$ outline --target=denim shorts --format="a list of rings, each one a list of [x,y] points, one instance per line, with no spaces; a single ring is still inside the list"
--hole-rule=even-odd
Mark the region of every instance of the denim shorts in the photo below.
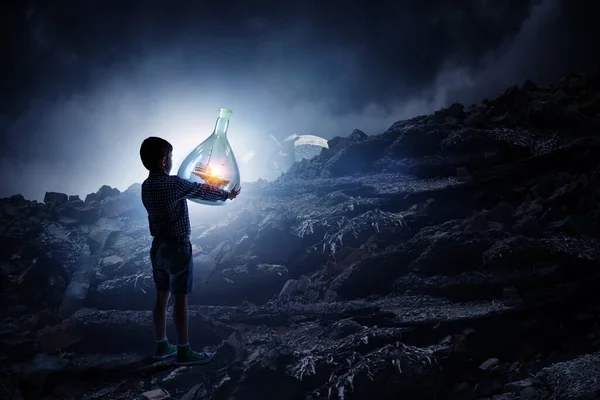
[[[191,293],[193,284],[193,266],[192,249],[191,244],[188,238],[167,239],[155,238],[152,243],[150,254],[153,272],[153,277],[157,291],[165,291],[169,290],[173,295],[183,295]]]

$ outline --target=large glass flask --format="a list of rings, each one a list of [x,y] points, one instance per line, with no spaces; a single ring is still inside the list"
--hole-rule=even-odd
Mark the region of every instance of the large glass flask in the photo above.
[[[240,184],[240,177],[238,165],[235,157],[227,138],[227,132],[232,111],[225,108],[220,108],[218,118],[213,132],[207,139],[196,147],[185,159],[182,163],[177,173],[179,177],[193,182],[206,183],[229,191],[235,186]],[[229,203],[231,200],[221,201],[211,201],[196,199],[189,199],[199,204],[212,205],[223,205]]]

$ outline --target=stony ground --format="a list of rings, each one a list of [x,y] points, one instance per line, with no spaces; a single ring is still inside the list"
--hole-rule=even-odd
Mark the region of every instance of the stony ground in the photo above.
[[[457,103],[432,115],[396,123],[381,135],[368,136],[357,130],[346,138],[334,138],[320,156],[297,164],[277,181],[246,184],[241,197],[226,207],[191,207],[196,275],[190,310],[192,346],[216,350],[216,360],[210,366],[175,368],[169,361],[154,363],[148,357],[153,348],[150,310],[154,296],[148,257],[150,242],[137,184],[122,193],[105,186],[85,199],[49,192],[44,203],[30,202],[17,195],[0,201],[0,298],[0,398],[89,399],[128,399],[159,398],[159,388],[175,399],[444,399],[579,399],[600,397],[600,305],[597,301],[600,219],[600,72],[570,76],[546,88],[528,82],[466,109]]]

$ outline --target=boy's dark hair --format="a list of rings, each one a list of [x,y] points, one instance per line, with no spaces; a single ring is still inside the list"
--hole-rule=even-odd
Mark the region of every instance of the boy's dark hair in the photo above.
[[[167,157],[169,153],[173,151],[173,146],[167,141],[158,137],[147,137],[142,143],[140,149],[140,154],[141,160],[146,169],[147,169],[151,172],[159,172],[162,170],[161,161],[163,157]]]

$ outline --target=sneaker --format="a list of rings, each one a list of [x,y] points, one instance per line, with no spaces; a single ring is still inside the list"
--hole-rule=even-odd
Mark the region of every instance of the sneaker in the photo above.
[[[210,363],[213,359],[213,354],[205,352],[197,352],[193,351],[189,345],[184,346],[178,346],[177,352],[177,356],[174,364],[182,366],[199,365],[204,365]]]
[[[165,341],[158,343],[157,344],[157,348],[156,352],[153,357],[156,360],[163,360],[170,357],[175,356],[177,353],[177,347],[173,345],[169,344],[169,342],[165,340]]]

